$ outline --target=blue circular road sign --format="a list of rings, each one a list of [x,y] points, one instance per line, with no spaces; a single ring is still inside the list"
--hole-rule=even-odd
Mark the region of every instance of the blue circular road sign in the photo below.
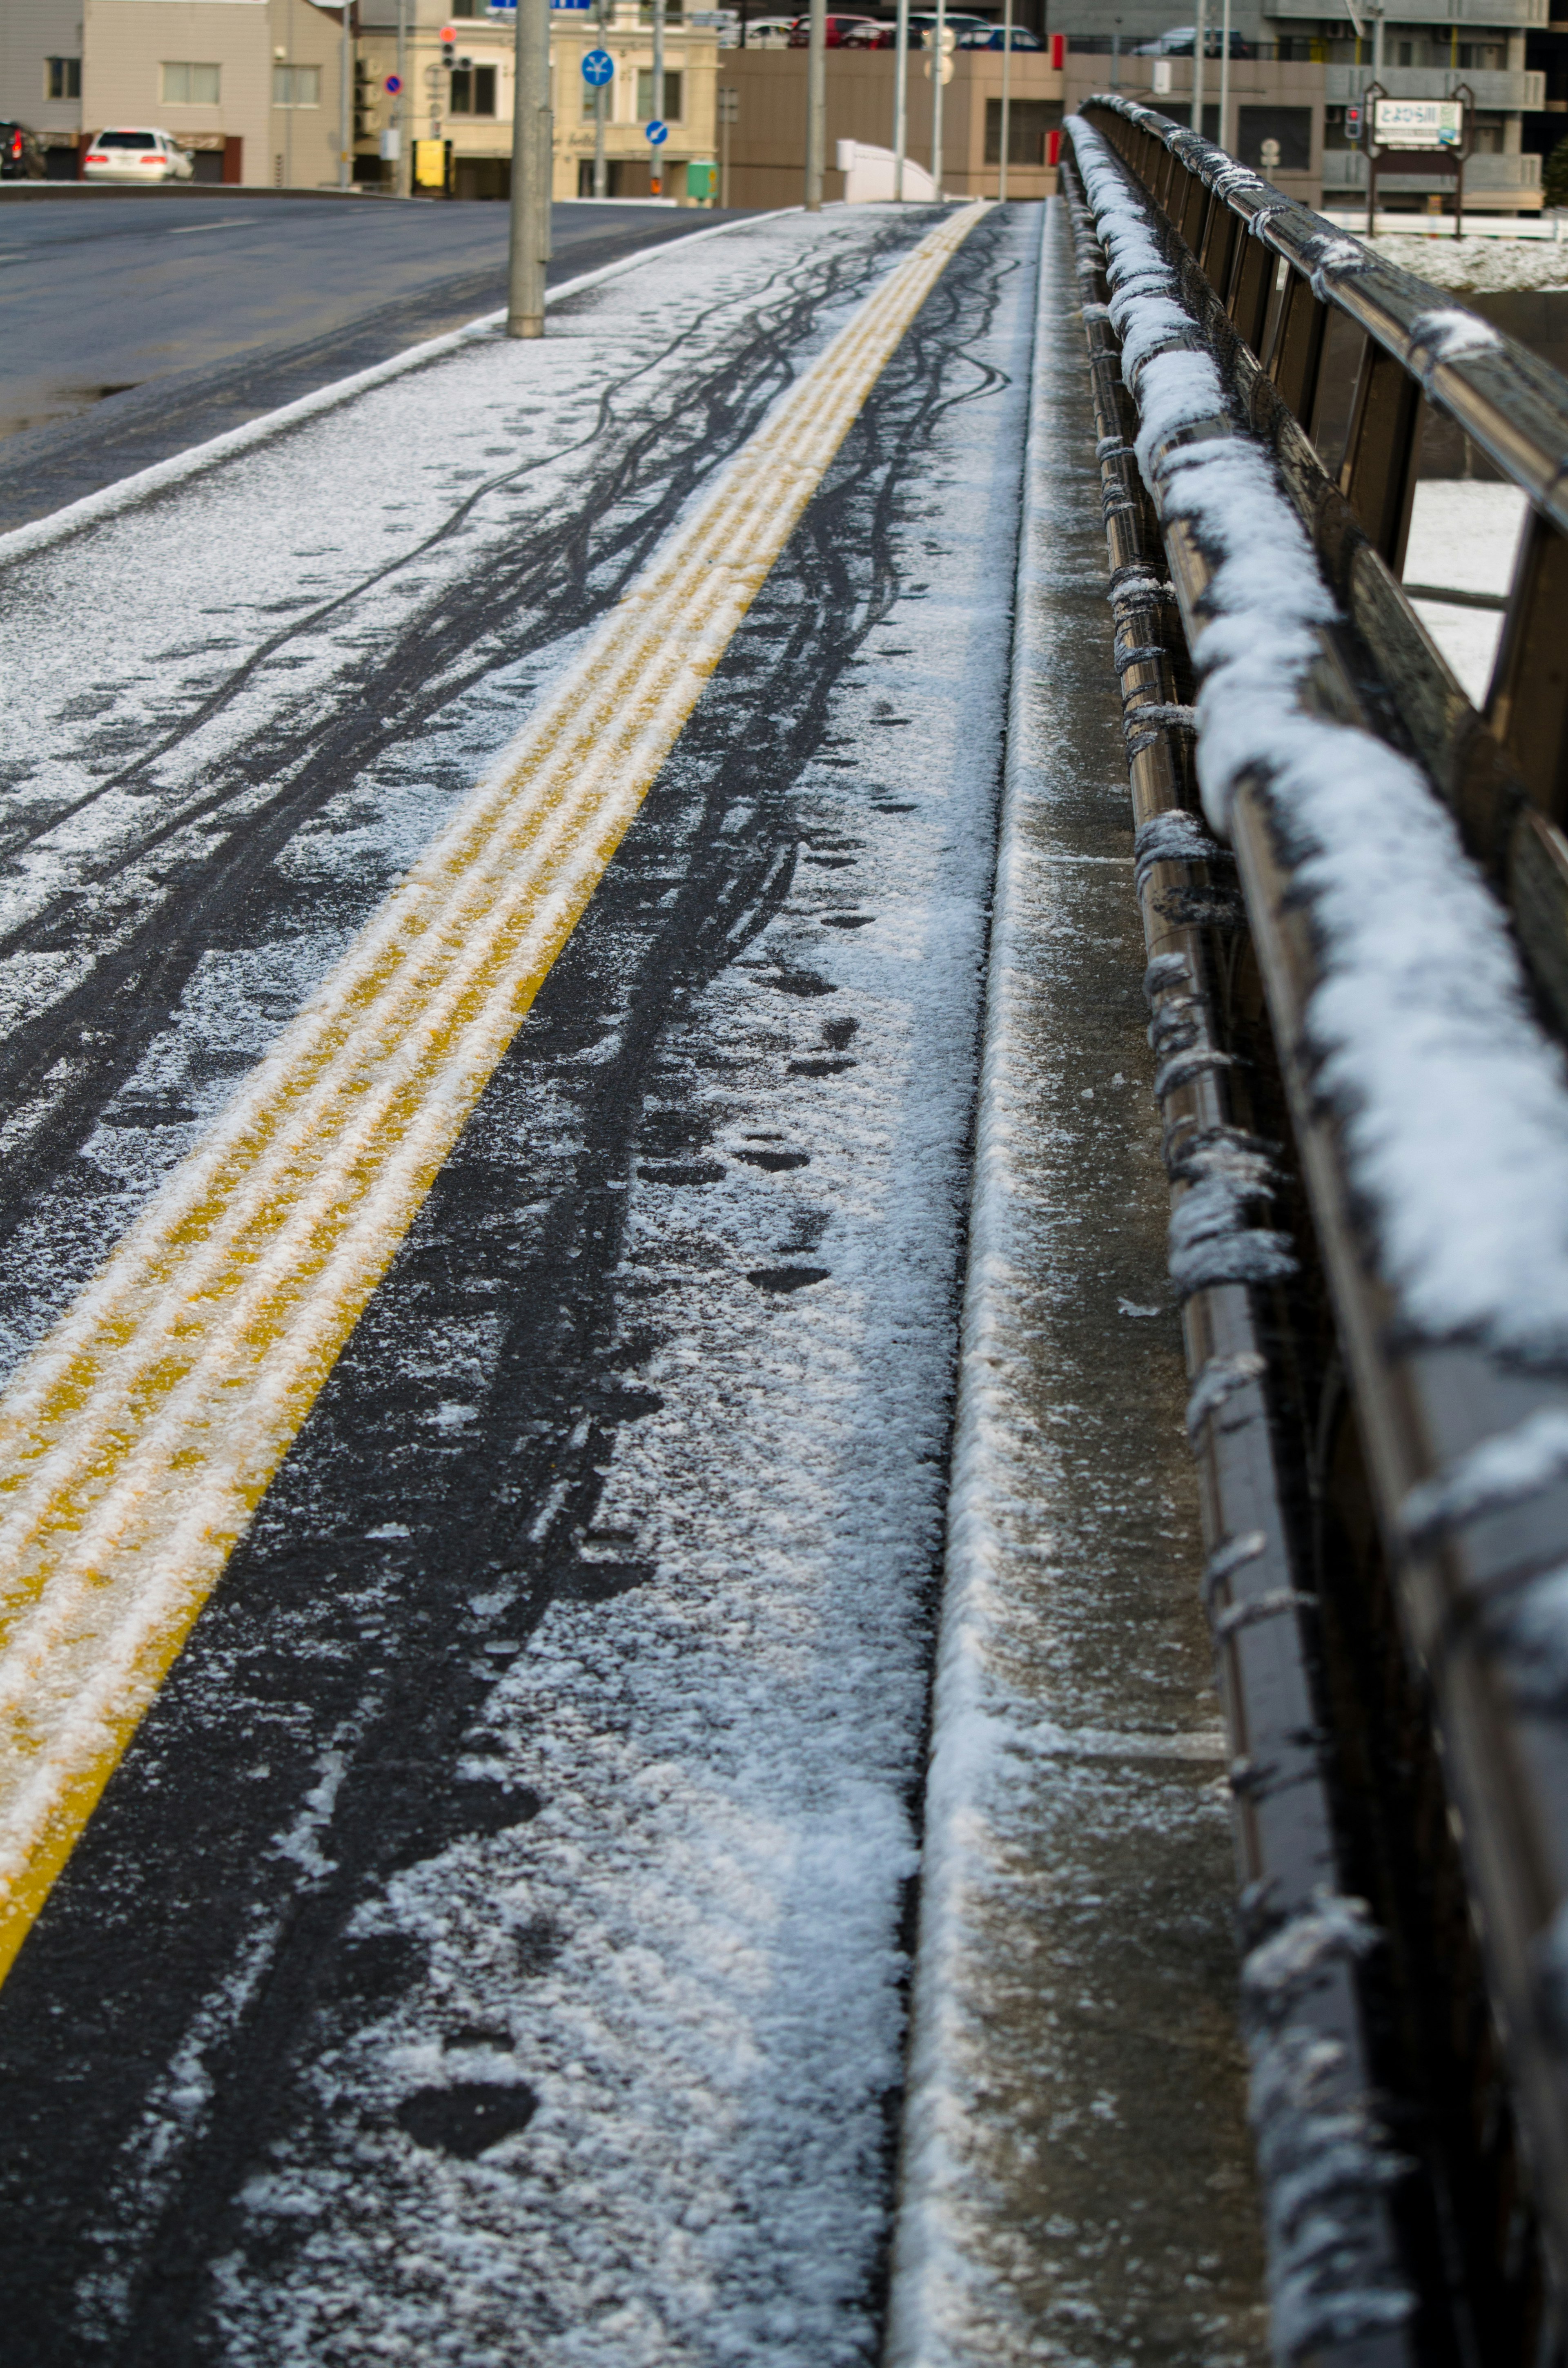
[[[596,48],[587,51],[582,59],[582,72],[584,78],[592,87],[602,87],[610,82],[614,74],[614,61],[610,54],[602,49]]]
[[[656,147],[665,143],[668,137],[668,126],[661,120],[652,120],[645,126],[645,136],[649,142]]]
[[[384,88],[389,95],[397,96],[401,91],[403,86],[401,79],[396,74],[386,76],[384,84]]]

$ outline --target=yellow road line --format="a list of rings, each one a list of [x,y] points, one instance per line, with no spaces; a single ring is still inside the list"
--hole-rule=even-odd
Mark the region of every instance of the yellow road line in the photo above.
[[[487,1081],[506,1049],[724,649],[907,325],[984,208],[976,204],[942,223],[881,285],[791,391],[607,620],[564,681],[413,870],[0,1400],[0,1975],[2,1979],[135,1729]]]

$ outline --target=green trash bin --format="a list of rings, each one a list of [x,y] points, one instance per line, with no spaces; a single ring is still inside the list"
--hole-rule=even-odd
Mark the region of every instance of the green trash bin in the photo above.
[[[710,161],[688,161],[686,166],[687,194],[688,199],[700,203],[710,202],[715,196],[718,174],[717,165]]]

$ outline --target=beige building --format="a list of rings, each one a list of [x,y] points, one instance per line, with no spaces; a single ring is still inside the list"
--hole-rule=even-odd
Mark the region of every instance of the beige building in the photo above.
[[[803,50],[724,50],[720,59],[720,87],[735,93],[735,115],[730,137],[730,202],[738,207],[774,207],[799,203],[803,194],[807,54]],[[996,195],[1000,157],[1003,55],[999,51],[956,51],[943,107],[943,188],[949,197]],[[833,166],[838,142],[847,140],[887,150],[892,143],[895,54],[890,50],[833,50],[827,53],[826,200],[844,196],[844,176]],[[1010,57],[1008,199],[1040,199],[1054,192],[1053,140],[1063,115],[1064,74],[1051,68],[1048,52],[1015,51]],[[907,155],[925,167],[931,162],[932,83],[925,72],[926,52],[915,50],[909,58]]]
[[[93,133],[114,123],[160,127],[193,152],[199,182],[317,188],[337,184],[343,68],[340,10],[305,0],[0,0],[0,113],[32,126],[45,141],[51,176],[74,178]]]
[[[406,0],[403,52],[404,111],[385,86],[397,71],[395,16],[390,0],[367,0],[361,10],[360,54],[368,104],[361,112],[356,160],[358,178],[408,188],[411,142],[435,139],[450,144],[450,194],[459,199],[504,199],[510,195],[514,28],[506,20],[440,10],[428,0]],[[594,97],[580,70],[586,51],[602,44],[615,60],[616,74],[607,92],[605,148],[610,197],[649,196],[653,152],[643,134],[652,107],[652,11],[637,0],[612,0],[602,33],[595,12],[552,11],[551,32],[551,89],[555,139],[554,197],[591,196],[595,146]],[[665,33],[665,117],[670,135],[661,153],[665,195],[687,202],[687,165],[714,161],[718,51],[712,32],[690,30],[672,10]],[[439,33],[446,23],[456,32],[454,64],[444,65]],[[383,134],[399,133],[398,164],[381,163]]]

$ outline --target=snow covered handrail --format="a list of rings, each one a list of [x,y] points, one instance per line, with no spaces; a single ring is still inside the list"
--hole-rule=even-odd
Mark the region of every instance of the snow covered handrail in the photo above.
[[[1520,553],[1486,717],[1538,808],[1568,825],[1568,678],[1544,658],[1558,643],[1568,589],[1568,380],[1447,294],[1392,265],[1192,131],[1118,94],[1098,94],[1082,110],[1169,220],[1301,427],[1312,437],[1320,404],[1326,324],[1331,307],[1356,324],[1366,338],[1338,481],[1380,555],[1397,575],[1403,565],[1425,397],[1454,421],[1531,502],[1531,528]]]
[[[1410,1982],[1411,2022],[1429,2034],[1399,2059],[1408,2117],[1422,2169],[1467,2255],[1461,2273],[1482,2310],[1568,2320],[1568,1064],[1540,1027],[1496,889],[1526,871],[1464,852],[1478,835],[1529,843],[1531,811],[1497,779],[1497,745],[1429,657],[1390,571],[1310,445],[1312,313],[1289,302],[1290,270],[1197,175],[1144,184],[1096,111],[1068,123],[1063,181],[1076,213],[1130,759],[1196,729],[1205,834],[1191,796],[1138,839],[1141,871],[1199,860],[1209,891],[1171,879],[1158,910],[1214,941],[1166,954],[1145,914],[1157,1094],[1172,1138],[1172,1096],[1199,1059],[1245,1089],[1248,964],[1256,961],[1312,1222],[1293,1236],[1327,1287],[1291,1294],[1252,1210],[1290,1211],[1289,1145],[1212,1132],[1174,1182],[1172,1277],[1187,1303],[1194,1440],[1233,1426],[1256,1382],[1308,1442],[1301,1468],[1314,1508],[1277,1558],[1264,1531],[1204,1511],[1220,1656],[1297,1623],[1307,1593],[1343,1636],[1324,1725],[1370,1718],[1340,1773],[1383,1836],[1356,1876]],[[1378,2361],[1402,2356],[1401,2293],[1352,2258],[1383,2190],[1376,2131],[1358,2123],[1353,2176],[1369,2206],[1301,2213],[1339,2174],[1314,2138],[1307,2161],[1266,2159],[1278,2357],[1325,2362],[1386,2313]],[[1192,1287],[1247,1292],[1257,1320],[1246,1352],[1193,1366]],[[1241,1816],[1278,1799],[1282,1769],[1248,1749]],[[1263,355],[1235,303],[1257,256],[1264,257]],[[1509,2077],[1501,2081],[1477,1982],[1471,1915]],[[1358,1673],[1386,1600],[1392,1650],[1369,1679]],[[1255,2055],[1255,2113],[1267,2133],[1274,2109],[1267,2048]],[[1444,2290],[1415,2249],[1409,2281],[1427,2299]],[[1363,409],[1400,417],[1376,374]],[[1338,2036],[1312,2059],[1345,2066],[1353,2039]],[[1387,1875],[1402,1849],[1421,1863],[1415,1884]],[[1223,841],[1241,893],[1227,915]],[[1271,1869],[1247,1893],[1267,1899],[1281,1880]],[[1324,1904],[1343,1938],[1346,1902]]]

